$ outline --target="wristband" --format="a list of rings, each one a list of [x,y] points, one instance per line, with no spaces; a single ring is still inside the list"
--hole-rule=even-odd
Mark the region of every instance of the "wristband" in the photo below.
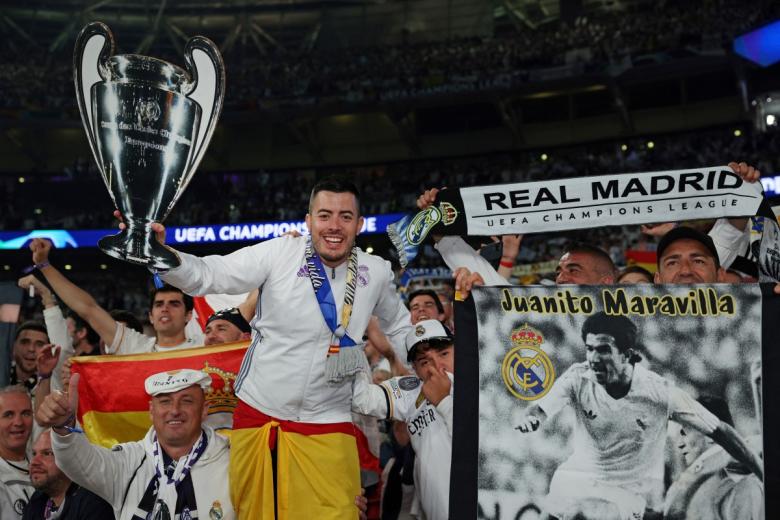
[[[514,262],[501,260],[499,263],[500,266],[508,268],[513,268],[514,266]]]
[[[63,429],[71,433],[83,433],[83,430],[75,426],[75,415],[71,414],[67,419],[62,425],[58,425],[51,427],[54,429]],[[70,426],[69,423],[74,420],[74,426]]]
[[[49,266],[50,264],[48,260],[41,263],[35,264],[24,269],[22,270],[23,274],[28,274],[37,269],[39,270]]]
[[[37,375],[38,381],[39,381],[51,378],[52,374],[51,372],[47,374],[37,373]]]

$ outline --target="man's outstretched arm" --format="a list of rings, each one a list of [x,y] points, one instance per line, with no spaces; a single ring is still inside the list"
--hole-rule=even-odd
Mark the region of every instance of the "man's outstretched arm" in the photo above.
[[[116,322],[105,309],[100,306],[91,295],[66,278],[63,274],[49,263],[49,255],[52,245],[47,239],[34,239],[30,245],[34,264],[38,265],[39,269],[61,301],[68,307],[86,321],[107,345],[113,342],[116,331]]]

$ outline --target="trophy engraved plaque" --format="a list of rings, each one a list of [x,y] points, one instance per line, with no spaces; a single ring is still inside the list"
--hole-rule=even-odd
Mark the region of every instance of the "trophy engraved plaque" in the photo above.
[[[74,78],[79,108],[91,149],[110,195],[126,225],[118,234],[101,238],[97,245],[110,256],[146,266],[153,270],[174,268],[181,262],[172,250],[158,243],[151,228],[152,223],[164,220],[194,175],[212,136],[222,108],[225,76],[223,61],[216,45],[205,37],[195,36],[188,41],[185,48],[186,70],[165,61],[141,55],[114,55],[114,40],[109,28],[100,22],[92,22],[80,32],[74,52]]]

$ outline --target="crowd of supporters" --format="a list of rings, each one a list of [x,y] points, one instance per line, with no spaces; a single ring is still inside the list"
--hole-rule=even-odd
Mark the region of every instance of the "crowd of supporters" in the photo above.
[[[723,0],[706,2],[693,9],[688,5],[669,2],[653,3],[628,12],[614,11],[595,12],[569,23],[558,20],[488,38],[467,38],[411,44],[367,47],[354,46],[336,50],[296,50],[271,47],[266,55],[226,56],[228,84],[226,102],[227,110],[244,110],[282,101],[302,105],[313,105],[325,100],[361,103],[417,98],[441,94],[505,89],[537,79],[532,71],[571,65],[570,75],[591,72],[615,72],[646,61],[653,62],[679,54],[720,52],[729,47],[733,37],[773,19],[780,11],[774,2],[765,1],[749,3]],[[51,56],[46,49],[23,41],[2,43],[4,55],[16,56],[0,70],[0,109],[24,118],[26,112],[39,113],[55,118],[78,116],[72,88],[70,57]],[[164,56],[180,64],[181,56]],[[650,57],[654,53],[666,53],[664,58]]]

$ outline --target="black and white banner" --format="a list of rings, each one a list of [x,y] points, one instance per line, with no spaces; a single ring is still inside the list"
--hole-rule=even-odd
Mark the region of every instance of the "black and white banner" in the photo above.
[[[416,257],[417,249],[429,234],[456,235],[494,235],[548,232],[616,225],[623,225],[756,215],[764,199],[761,183],[746,183],[727,166],[715,166],[706,168],[582,177],[536,182],[458,188],[440,191],[434,204],[389,226],[388,233],[399,254],[400,264],[405,267]]]
[[[479,287],[468,301],[456,303],[456,355],[455,406],[450,508],[452,519],[529,520],[554,515],[558,518],[619,519],[666,518],[779,518],[774,502],[764,502],[765,489],[776,489],[780,473],[774,416],[778,399],[777,384],[761,375],[777,373],[780,301],[770,284],[578,287]]]
[[[761,183],[747,184],[728,167],[720,166],[691,170],[678,170],[564,179],[513,185],[500,185],[463,188],[459,189],[466,211],[468,235],[482,235],[552,231],[620,224],[627,225],[663,221],[676,221],[733,216],[754,216],[763,198]]]

